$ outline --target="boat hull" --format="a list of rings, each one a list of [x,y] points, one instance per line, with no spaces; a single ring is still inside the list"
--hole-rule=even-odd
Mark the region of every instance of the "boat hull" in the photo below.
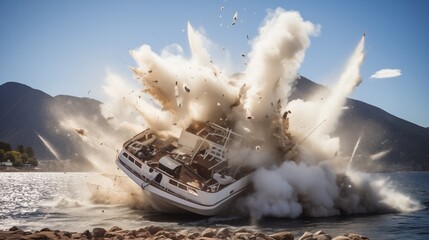
[[[250,175],[240,179],[239,188],[228,196],[213,204],[202,204],[190,201],[182,198],[170,193],[164,189],[162,189],[147,182],[138,177],[134,174],[126,167],[118,161],[116,161],[117,166],[137,184],[142,187],[143,190],[150,192],[150,202],[152,207],[157,210],[161,212],[175,213],[179,213],[188,211],[199,215],[210,216],[217,215],[221,213],[230,206],[239,196],[243,194],[248,187],[248,184],[250,180]]]

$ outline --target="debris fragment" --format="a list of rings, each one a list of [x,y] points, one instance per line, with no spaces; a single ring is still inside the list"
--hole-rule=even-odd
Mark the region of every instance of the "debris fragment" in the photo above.
[[[86,136],[85,134],[85,130],[81,129],[75,129],[75,130],[79,135]]]
[[[244,53],[240,55],[243,57],[247,57],[246,56]]]
[[[232,25],[235,25],[238,19],[238,15],[237,11],[236,11],[233,17],[233,20]]]
[[[248,41],[249,39],[249,35],[246,35],[247,39]]]
[[[153,70],[149,70],[148,73],[152,73]]]
[[[292,113],[291,112],[290,110],[286,111],[285,111],[282,117],[284,119],[286,119],[288,114]]]
[[[186,86],[184,86],[185,91],[189,93],[190,91],[190,89]]]
[[[250,120],[254,118],[252,116],[248,116],[247,119]]]

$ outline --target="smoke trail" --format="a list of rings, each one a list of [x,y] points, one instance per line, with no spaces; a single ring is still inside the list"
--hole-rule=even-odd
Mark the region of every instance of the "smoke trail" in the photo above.
[[[57,159],[55,160],[59,160],[60,159],[58,154],[55,150],[53,146],[45,139],[40,135],[41,134],[36,133],[37,135],[43,143],[47,148],[54,156]]]
[[[319,128],[302,144],[301,151],[308,153],[307,149],[312,149],[312,156],[306,156],[306,158],[316,162],[325,160],[331,158],[335,158],[339,151],[339,139],[329,136],[335,129],[339,119],[343,111],[343,107],[347,97],[359,84],[361,80],[360,75],[360,70],[364,57],[364,48],[365,36],[363,36],[349,59],[345,68],[338,81],[328,94],[324,93],[315,93],[311,101],[306,102],[299,99],[291,102],[286,106],[293,114],[290,115],[291,134],[303,140],[314,127],[323,122]]]
[[[350,170],[353,159],[356,152],[359,146],[361,139],[362,135],[360,135],[356,143],[354,148],[349,162],[347,168],[346,172],[348,172]]]

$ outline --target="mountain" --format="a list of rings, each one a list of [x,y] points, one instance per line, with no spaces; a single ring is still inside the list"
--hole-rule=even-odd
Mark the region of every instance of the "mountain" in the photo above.
[[[59,115],[64,119],[71,115],[79,116],[97,124],[97,126],[108,126],[107,120],[103,117],[100,111],[100,102],[92,99],[61,95],[53,97],[39,90],[34,89],[20,83],[8,82],[0,86],[0,141],[10,142],[14,147],[19,144],[32,147],[39,159],[56,159],[52,152],[39,136],[43,137],[61,159],[78,159],[82,164],[88,162],[79,153],[81,140],[76,132],[66,131],[57,120]],[[429,170],[429,128],[424,128],[394,116],[378,108],[357,100],[347,99],[346,104],[347,108],[341,118],[334,135],[339,136],[341,140],[341,153],[346,156],[350,156],[359,137],[362,138],[353,160],[353,167],[369,171],[386,171]],[[300,77],[296,82],[294,90],[289,99],[300,99],[307,100],[316,92],[329,93],[329,89],[315,83],[304,77]]]
[[[11,82],[0,85],[0,141],[9,142],[14,148],[19,144],[26,146],[31,146],[35,151],[37,159],[57,159],[56,153],[60,159],[79,159],[79,146],[75,143],[79,143],[79,137],[64,130],[58,121],[57,114],[79,114],[91,120],[95,115],[100,119],[104,119],[101,115],[99,108],[100,102],[89,98],[80,98],[69,96],[59,96],[53,97],[39,90],[34,89],[23,84]]]

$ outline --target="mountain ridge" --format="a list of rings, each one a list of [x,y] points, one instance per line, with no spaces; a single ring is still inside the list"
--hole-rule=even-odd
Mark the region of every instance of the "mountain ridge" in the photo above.
[[[40,136],[54,143],[62,159],[77,159],[85,161],[78,153],[80,140],[77,134],[71,134],[63,129],[54,114],[76,114],[95,122],[99,125],[108,125],[107,121],[100,112],[100,101],[91,98],[66,95],[51,96],[38,89],[34,89],[24,84],[13,82],[8,82],[0,85],[0,137],[0,141],[6,141],[13,145],[22,144],[33,147],[39,159],[54,159],[55,157],[40,139]],[[347,99],[346,103],[347,109],[341,117],[337,129],[333,134],[341,138],[341,152],[346,156],[350,156],[358,138],[362,138],[360,146],[353,161],[354,167],[367,170],[380,171],[429,170],[429,140],[429,129],[395,116],[378,107],[370,105],[359,100]],[[296,99],[309,100],[314,92],[329,93],[329,89],[304,77],[300,77],[293,86],[294,90],[290,96],[290,100]]]

